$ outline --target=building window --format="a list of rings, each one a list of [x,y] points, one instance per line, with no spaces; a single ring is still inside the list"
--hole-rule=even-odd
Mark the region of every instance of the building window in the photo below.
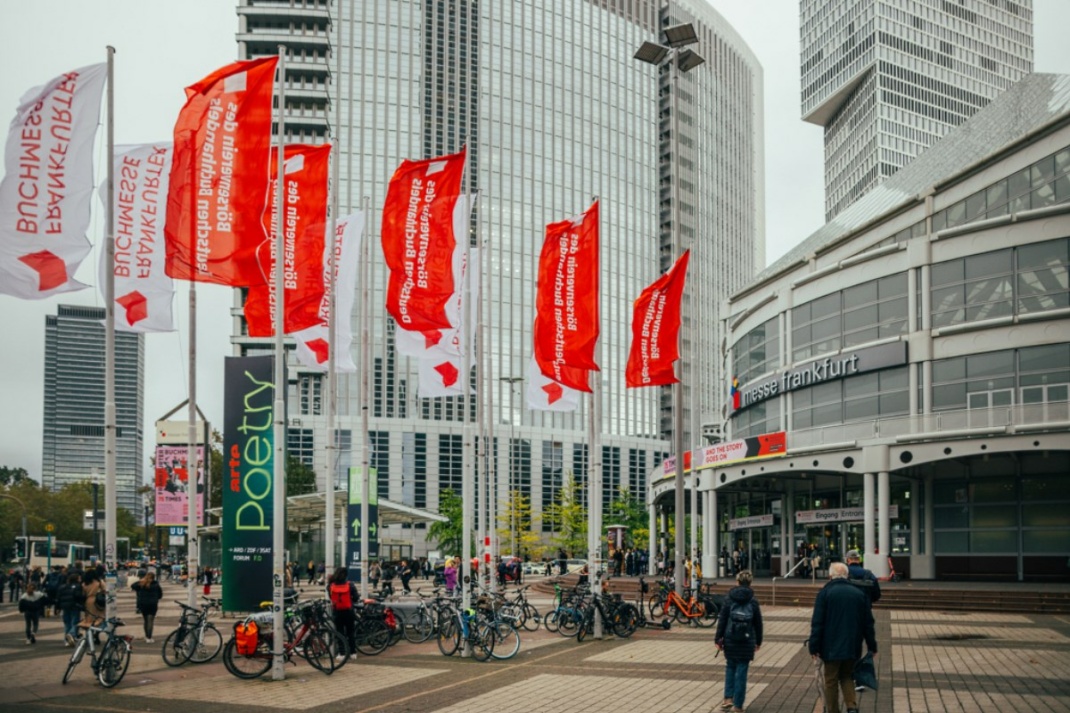
[[[780,360],[779,319],[774,317],[749,332],[733,346],[733,376],[739,380],[740,384],[744,384],[761,375],[779,368]]]
[[[904,366],[860,375],[793,391],[792,429],[798,430],[822,426],[909,415],[908,368]]]
[[[795,308],[792,313],[793,323],[793,360],[799,362],[820,355],[882,339],[898,336],[906,333],[908,322],[907,276],[905,272],[873,280],[822,297]]]
[[[564,467],[563,450],[563,443],[559,441],[542,441],[542,476],[541,485],[542,489],[541,502],[543,514],[548,512],[552,504],[557,501],[558,495],[563,483],[563,471]],[[542,520],[542,531],[547,532],[553,531],[551,524],[545,516]]]
[[[371,452],[370,467],[375,469],[378,484],[377,492],[380,499],[389,499],[390,455],[389,449],[390,433],[386,431],[370,431],[369,437]]]
[[[463,481],[463,449],[462,434],[439,434],[439,454],[438,461],[439,483],[439,491],[451,490],[456,495],[460,497],[462,493]]]

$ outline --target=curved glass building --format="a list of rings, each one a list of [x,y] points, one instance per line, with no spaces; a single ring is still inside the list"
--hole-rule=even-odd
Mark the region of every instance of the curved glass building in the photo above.
[[[486,428],[494,440],[500,486],[529,496],[536,516],[552,501],[569,473],[581,484],[588,478],[587,399],[574,414],[527,410],[523,382],[531,355],[537,263],[546,224],[580,213],[597,197],[602,209],[602,318],[600,348],[601,416],[603,503],[612,500],[621,485],[642,498],[648,473],[670,450],[672,404],[668,389],[624,389],[624,370],[631,338],[632,301],[672,263],[672,215],[678,215],[683,245],[692,249],[683,344],[686,442],[698,444],[708,424],[719,423],[724,386],[716,308],[764,264],[764,196],[761,67],[739,35],[703,1],[622,0],[317,2],[313,0],[241,0],[238,41],[243,58],[275,53],[280,41],[289,47],[287,107],[295,117],[293,141],[320,141],[333,132],[340,162],[340,215],[356,211],[367,197],[374,266],[370,361],[360,366],[371,373],[370,440],[381,496],[413,507],[437,509],[440,490],[460,491],[462,479],[462,420],[476,413],[475,398],[467,410],[458,398],[417,399],[417,365],[394,351],[394,324],[382,306],[386,274],[378,235],[387,181],[402,159],[450,154],[468,145],[467,190],[477,194],[470,241],[484,249],[482,329],[485,357],[478,391]],[[321,374],[303,372],[291,359],[290,449],[324,474],[324,388]],[[661,42],[663,28],[693,22],[704,64],[681,75],[674,102],[671,65],[648,65],[633,57],[644,40]],[[342,448],[334,479],[360,460],[359,378],[339,377],[338,425]],[[238,308],[235,312],[234,352],[248,355],[271,346],[245,336]],[[423,550],[423,534],[394,531],[390,534]]]

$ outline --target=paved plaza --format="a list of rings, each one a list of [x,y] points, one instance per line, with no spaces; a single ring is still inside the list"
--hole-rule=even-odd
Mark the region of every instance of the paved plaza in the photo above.
[[[59,618],[43,618],[37,645],[24,644],[22,618],[9,603],[0,608],[0,711],[157,711],[162,712],[321,711],[444,712],[491,711],[495,713],[606,712],[710,713],[722,699],[724,660],[714,657],[713,630],[675,626],[669,631],[645,628],[626,641],[610,638],[579,643],[545,631],[522,632],[522,648],[515,660],[483,662],[441,656],[434,641],[416,645],[403,641],[377,657],[363,657],[328,677],[302,662],[288,667],[285,681],[235,679],[218,660],[208,664],[167,668],[159,655],[162,641],[177,622],[178,608],[171,600],[184,597],[184,589],[165,585],[166,605],[157,621],[156,644],[145,644],[129,592],[123,594],[118,605],[127,622],[126,633],[137,635],[131,667],[120,686],[108,691],[98,686],[84,660],[68,685],[60,685],[71,650],[64,647]],[[877,661],[881,690],[862,694],[862,712],[913,713],[1024,711],[1043,713],[1070,713],[1070,616],[889,610],[877,607],[877,630],[881,651]],[[750,670],[746,709],[758,713],[821,713],[812,662],[803,645],[808,634],[809,608],[764,606],[766,640]],[[228,635],[231,620],[221,620],[218,627]]]

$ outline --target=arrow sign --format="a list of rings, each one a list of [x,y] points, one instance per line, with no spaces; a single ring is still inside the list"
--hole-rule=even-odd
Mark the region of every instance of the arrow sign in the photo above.
[[[374,539],[376,537],[377,527],[374,522],[369,525],[369,536]]]
[[[358,517],[353,519],[352,523],[352,527],[354,536],[359,536],[361,529],[361,523]]]

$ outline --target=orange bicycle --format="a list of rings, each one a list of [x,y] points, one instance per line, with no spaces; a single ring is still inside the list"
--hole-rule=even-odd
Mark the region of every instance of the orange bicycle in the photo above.
[[[705,597],[696,597],[692,590],[686,589],[687,598],[682,597],[673,590],[668,590],[663,604],[657,605],[662,611],[654,613],[655,617],[662,614],[675,619],[679,623],[691,622],[702,628],[709,628],[716,624],[719,610],[713,602]],[[652,609],[656,607],[653,601]]]

